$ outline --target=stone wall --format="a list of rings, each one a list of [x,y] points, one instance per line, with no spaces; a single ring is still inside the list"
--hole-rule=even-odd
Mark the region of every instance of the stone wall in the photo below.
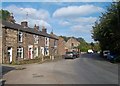
[[[54,39],[50,39],[50,40],[49,44],[50,42],[49,46],[49,50],[50,56],[53,55],[54,51],[55,53],[54,48]]]
[[[59,37],[58,44],[58,54],[60,55],[64,55],[65,53],[65,43],[66,43],[64,39],[61,37]]]
[[[8,52],[8,47],[11,47],[12,49],[12,57],[13,61],[11,62],[17,62],[21,60],[30,59],[28,55],[28,46],[31,45],[33,46],[33,50],[32,55],[33,59],[36,58],[35,55],[35,49],[37,46],[38,50],[38,57],[43,57],[41,50],[41,46],[42,47],[44,48],[45,46],[45,37],[41,36],[38,36],[39,40],[38,39],[38,44],[35,43],[34,35],[36,35],[31,33],[26,32],[22,32],[22,42],[19,42],[18,39],[18,33],[22,31],[19,31],[14,29],[6,28],[2,28],[3,30],[3,34],[2,32],[3,40],[2,39],[3,46],[1,43],[0,45],[2,45],[1,51],[4,51],[2,52],[3,54],[3,63],[9,63]],[[50,42],[49,47],[49,53],[54,53],[54,55],[58,53],[57,48],[56,46],[54,49],[54,51],[52,51],[52,47],[54,47],[54,43],[55,39],[51,39],[50,37],[49,44]],[[17,51],[18,47],[24,48],[23,49],[23,58],[18,58],[17,53]]]
[[[75,39],[74,38],[70,38],[66,43],[65,45],[67,50],[70,51],[72,51],[74,47],[76,47],[81,43],[79,42]],[[73,44],[73,45],[72,46],[72,44]]]
[[[28,56],[28,46],[31,45],[33,46],[33,51],[34,49],[34,39],[33,34],[28,33],[24,32],[23,35],[23,42],[24,54],[24,59],[29,59]],[[34,56],[33,55],[33,57],[34,57]]]
[[[15,30],[6,28],[6,30],[4,27],[3,32],[3,41],[2,39],[3,43],[2,41],[3,45],[3,62],[5,63],[9,62],[9,57],[8,59],[7,51],[8,47],[11,47],[12,49],[12,53],[13,51],[12,55],[13,59],[12,57],[14,63],[16,60],[17,53],[13,53],[16,52],[17,52],[17,31]]]

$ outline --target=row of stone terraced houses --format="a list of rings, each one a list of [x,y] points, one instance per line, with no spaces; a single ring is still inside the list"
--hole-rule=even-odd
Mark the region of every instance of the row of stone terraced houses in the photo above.
[[[47,32],[47,30],[43,25],[42,30],[42,31],[39,30],[39,26],[36,26],[35,24],[34,28],[30,28],[27,21],[22,21],[21,24],[16,24],[13,16],[10,16],[7,21],[2,21],[2,28],[1,33],[2,31],[0,38],[1,43],[2,43],[0,48],[1,50],[0,54],[1,53],[2,53],[0,57],[1,57],[2,64],[3,63],[8,63],[15,62],[28,59],[42,58],[42,60],[45,59],[45,56],[50,56],[50,60],[51,59],[52,59],[51,57],[57,55],[61,55],[65,54],[66,49],[68,49],[66,50],[70,49],[69,46],[75,47],[73,46],[80,43],[73,39],[72,38],[73,42],[68,40],[68,43],[65,42],[64,39],[53,34],[53,32],[52,31],[49,35]],[[66,48],[65,44],[67,44],[68,47],[68,48]]]
[[[26,59],[33,59],[39,57],[57,55],[58,53],[58,37],[52,33],[50,34],[47,33],[47,30],[43,25],[42,30],[43,31],[39,31],[39,26],[36,26],[35,24],[34,28],[30,28],[28,25],[28,22],[26,21],[21,22],[21,26],[20,24],[16,24],[13,20],[14,20],[13,18],[15,17],[11,16],[8,20],[9,21],[2,21],[2,40],[1,38],[2,42],[2,63],[9,63],[18,61]]]

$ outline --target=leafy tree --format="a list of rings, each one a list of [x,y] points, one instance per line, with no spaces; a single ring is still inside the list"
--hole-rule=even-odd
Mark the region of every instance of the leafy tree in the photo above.
[[[10,12],[6,10],[2,10],[4,9],[0,10],[0,19],[5,20],[7,20],[10,15]]]
[[[81,41],[79,46],[77,47],[83,52],[87,52],[88,49],[90,49],[90,47],[88,43],[84,41]]]
[[[101,14],[103,15],[99,17],[99,19],[100,17],[99,22],[95,22],[95,26],[94,24],[93,29],[92,36],[95,41],[99,41],[101,49],[103,50],[108,49],[113,52],[114,52],[119,55],[120,55],[120,32],[119,34],[120,30],[120,2],[115,2],[117,3],[112,3],[110,7],[108,7],[107,11],[104,13]]]
[[[94,50],[94,43],[92,41],[90,44],[92,50]]]

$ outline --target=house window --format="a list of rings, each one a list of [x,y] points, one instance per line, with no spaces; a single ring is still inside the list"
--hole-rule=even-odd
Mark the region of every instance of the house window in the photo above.
[[[49,51],[48,47],[45,47],[45,54],[46,56],[49,55]]]
[[[49,46],[49,38],[45,37],[45,46]]]
[[[74,43],[72,43],[71,45],[73,48],[74,44]]]
[[[34,35],[34,43],[37,44],[38,44],[39,39],[37,35]]]
[[[23,58],[23,49],[24,48],[20,47],[18,48],[17,49],[17,57],[19,58]]]
[[[47,37],[46,39],[46,46],[47,44]]]
[[[22,32],[19,32],[18,35],[18,41],[21,42],[23,41],[22,36],[23,35]]]
[[[57,42],[58,41],[54,40],[54,46],[57,47]]]

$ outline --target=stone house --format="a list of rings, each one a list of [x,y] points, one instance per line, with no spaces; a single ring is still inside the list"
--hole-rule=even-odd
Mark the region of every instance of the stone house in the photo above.
[[[56,39],[55,41],[55,39],[53,39],[50,39],[50,55],[54,56],[57,55],[58,55],[58,42],[59,39],[58,38],[58,36],[56,36],[52,31],[50,35],[53,36],[51,37],[58,39],[57,41]]]
[[[61,37],[57,38],[59,39],[58,42],[58,51],[59,55],[64,55],[66,51],[65,48],[66,41]]]
[[[33,59],[43,56],[41,57],[45,56],[49,56],[50,54],[51,45],[52,45],[50,40],[56,41],[56,44],[58,40],[58,38],[51,35],[47,33],[47,29],[44,27],[43,26],[42,31],[39,31],[39,26],[36,26],[35,24],[34,28],[30,28],[28,25],[28,22],[26,21],[21,22],[21,26],[20,24],[17,24],[14,22],[10,20],[14,20],[12,19],[7,21],[2,21],[2,52],[3,50],[2,55],[2,62],[5,63],[17,62],[18,61],[28,59]],[[15,17],[10,17],[13,18]],[[57,47],[56,48],[57,51]],[[57,46],[57,43],[56,45]]]
[[[74,38],[72,37],[66,42],[65,46],[65,50],[68,51],[78,51],[80,50],[76,47],[81,43],[79,42]]]

